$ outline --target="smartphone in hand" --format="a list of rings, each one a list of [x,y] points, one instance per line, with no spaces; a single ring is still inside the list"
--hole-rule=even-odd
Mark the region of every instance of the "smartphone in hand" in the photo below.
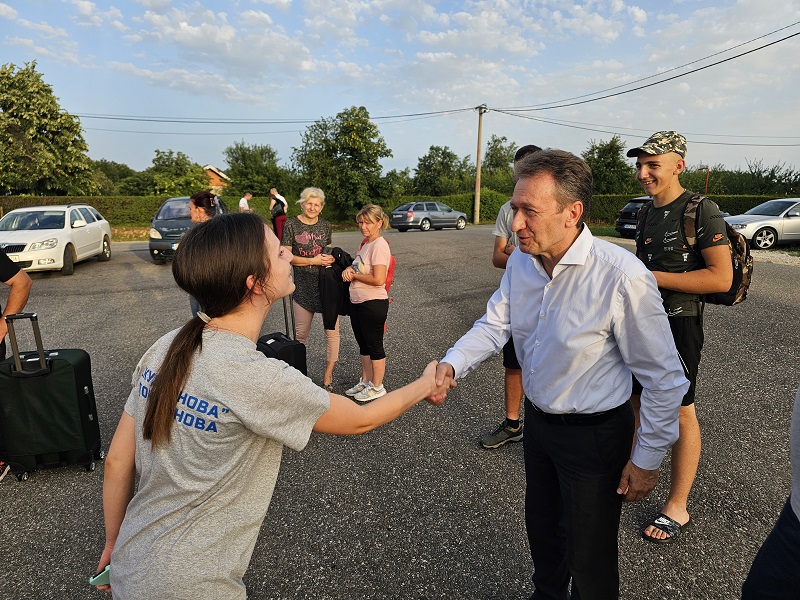
[[[105,567],[104,570],[89,578],[89,584],[93,586],[110,585],[110,564]]]

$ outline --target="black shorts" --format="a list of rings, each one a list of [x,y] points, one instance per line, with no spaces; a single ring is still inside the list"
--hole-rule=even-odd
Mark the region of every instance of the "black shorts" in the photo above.
[[[514,346],[513,337],[510,337],[508,341],[503,348],[503,365],[506,369],[521,370],[521,367],[518,361]]]
[[[695,400],[695,394],[696,382],[704,339],[702,314],[690,317],[668,317],[669,322],[677,350],[683,366],[685,375],[690,382],[690,386],[682,401],[682,406],[687,406],[693,404]],[[640,395],[643,388],[634,375],[632,381],[632,394]]]

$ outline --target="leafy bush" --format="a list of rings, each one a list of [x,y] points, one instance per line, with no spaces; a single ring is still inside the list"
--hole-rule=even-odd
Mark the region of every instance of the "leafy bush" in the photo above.
[[[0,210],[2,214],[19,207],[76,203],[86,203],[96,208],[115,227],[149,227],[151,219],[167,196],[109,196],[87,197],[41,196],[0,196]],[[438,201],[467,214],[471,223],[473,217],[474,193],[462,193],[445,196],[406,196],[374,201],[388,213],[399,205],[410,202]],[[598,224],[613,224],[623,206],[636,195],[632,194],[594,195],[587,222]],[[725,196],[709,195],[723,210],[733,215],[739,214],[770,199],[775,196]],[[509,199],[509,195],[484,188],[481,192],[480,222],[486,224],[494,222],[501,206]],[[269,197],[252,197],[250,207],[269,222]],[[322,216],[338,225],[354,227],[355,214],[338,217],[326,210]],[[288,198],[288,217],[300,214],[300,205]],[[238,211],[238,198],[227,198],[225,202],[231,211]]]

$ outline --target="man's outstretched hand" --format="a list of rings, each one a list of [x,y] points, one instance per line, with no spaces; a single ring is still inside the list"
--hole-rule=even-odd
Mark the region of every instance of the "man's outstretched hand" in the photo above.
[[[437,390],[427,398],[428,402],[434,405],[439,405],[443,404],[449,390],[456,387],[455,375],[453,367],[449,363],[443,362],[438,364],[435,375]]]

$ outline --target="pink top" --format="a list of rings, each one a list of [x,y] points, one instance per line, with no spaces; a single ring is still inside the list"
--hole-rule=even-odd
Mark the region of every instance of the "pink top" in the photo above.
[[[387,270],[390,263],[391,254],[388,242],[380,235],[375,241],[364,244],[358,252],[352,266],[357,273],[373,274],[373,265],[384,265]],[[355,280],[350,285],[350,298],[352,303],[360,303],[370,300],[388,299],[388,293],[383,285],[371,285]]]

